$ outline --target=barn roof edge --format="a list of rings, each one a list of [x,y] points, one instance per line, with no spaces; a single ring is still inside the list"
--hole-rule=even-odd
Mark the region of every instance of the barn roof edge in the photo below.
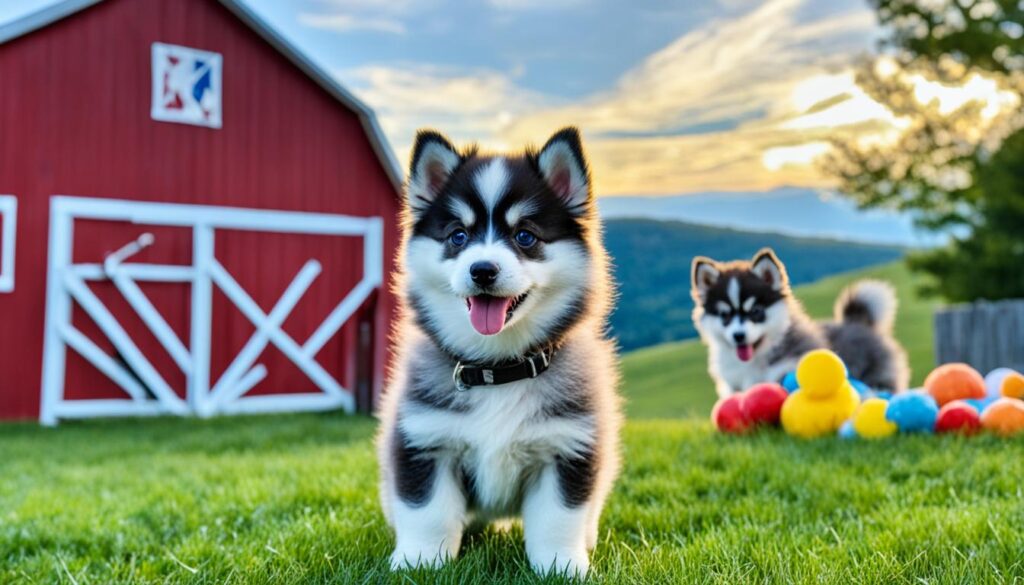
[[[404,179],[402,170],[379,124],[374,111],[286,39],[251,9],[239,0],[217,0],[268,43],[336,99],[357,114],[375,152],[397,193],[402,191]],[[0,45],[40,29],[99,3],[104,0],[63,0],[55,4],[30,13],[0,26]]]

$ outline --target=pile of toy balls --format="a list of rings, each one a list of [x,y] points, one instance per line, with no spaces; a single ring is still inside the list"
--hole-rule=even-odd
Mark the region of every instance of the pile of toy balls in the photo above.
[[[712,421],[721,432],[743,434],[761,426],[781,426],[789,435],[811,438],[837,434],[845,438],[879,439],[899,433],[957,433],[969,435],[986,430],[1001,436],[1024,433],[1024,375],[1008,368],[997,368],[984,377],[968,365],[959,363],[947,364],[936,368],[926,379],[923,387],[893,395],[872,390],[859,381],[849,377],[847,367],[836,354],[827,350],[813,350],[801,359],[795,371],[785,376],[781,384],[765,383],[756,385],[742,393],[720,399],[712,411]]]

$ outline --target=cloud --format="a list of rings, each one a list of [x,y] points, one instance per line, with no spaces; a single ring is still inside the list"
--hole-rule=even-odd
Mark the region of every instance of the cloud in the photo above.
[[[458,142],[475,141],[490,149],[505,149],[510,146],[502,138],[512,121],[525,116],[532,111],[552,107],[554,101],[546,96],[520,88],[508,74],[484,69],[473,70],[417,64],[408,64],[400,66],[370,66],[339,72],[339,76],[368,103],[374,106],[383,128],[392,141],[401,160],[407,158],[415,131],[424,126],[437,127]]]
[[[514,11],[521,10],[556,10],[570,8],[582,4],[585,0],[487,0],[492,7],[502,10]]]
[[[812,0],[771,0],[736,16],[715,20],[683,35],[625,71],[611,87],[570,103],[519,87],[514,75],[491,70],[465,70],[415,65],[366,67],[343,75],[380,114],[386,131],[404,156],[417,127],[429,123],[459,139],[476,139],[497,149],[541,142],[553,131],[570,123],[583,128],[599,194],[662,194],[715,190],[760,190],[785,185],[826,186],[828,182],[811,163],[829,137],[878,133],[887,127],[887,112],[864,95],[853,81],[852,64],[868,48],[875,29],[873,14],[865,8],[810,18],[804,14]]]
[[[821,153],[818,144],[832,136],[873,130],[887,111],[863,107],[870,101],[856,87],[849,69],[858,54],[865,49],[874,26],[873,15],[866,9],[805,21],[800,18],[804,0],[772,0],[735,18],[717,20],[681,36],[625,73],[611,89],[576,103],[520,118],[507,131],[508,141],[535,139],[548,130],[570,122],[586,129],[598,189],[604,194],[655,194],[713,190],[758,190],[789,184],[821,186],[829,182],[818,174],[806,153]],[[859,118],[843,109],[865,110],[866,114]],[[703,132],[691,132],[691,128],[711,128]]]
[[[297,18],[301,24],[309,27],[340,32],[347,32],[359,30],[366,30],[397,34],[404,34],[406,29],[403,23],[399,20],[387,18],[361,18],[346,14],[326,14],[300,13]]]
[[[525,120],[523,125],[552,125],[545,120],[573,119],[593,132],[658,132],[677,127],[748,117],[752,113],[782,114],[788,107],[787,101],[795,84],[804,79],[850,63],[861,43],[849,39],[849,33],[863,33],[871,28],[870,12],[864,11],[820,21],[801,23],[796,18],[797,9],[804,3],[799,0],[773,0],[738,18],[715,22],[683,36],[646,59],[623,76],[612,90],[561,109],[545,112],[530,120]]]
[[[299,23],[308,27],[344,33],[356,31],[371,31],[392,34],[404,34],[408,31],[403,21],[413,13],[429,7],[434,0],[315,0],[316,9],[299,12],[297,19]]]

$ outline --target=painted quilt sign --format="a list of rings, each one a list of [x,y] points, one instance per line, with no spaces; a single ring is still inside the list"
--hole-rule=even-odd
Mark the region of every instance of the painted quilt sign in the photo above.
[[[222,56],[217,53],[155,42],[152,46],[152,101],[151,116],[154,120],[220,128],[222,124]]]

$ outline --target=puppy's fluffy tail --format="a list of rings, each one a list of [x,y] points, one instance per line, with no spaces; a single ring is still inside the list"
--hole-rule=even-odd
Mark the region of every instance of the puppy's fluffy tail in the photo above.
[[[834,308],[834,314],[836,322],[849,323],[858,323],[884,333],[891,333],[894,323],[898,304],[894,288],[889,283],[877,280],[864,280],[857,282],[843,290],[836,302]]]

